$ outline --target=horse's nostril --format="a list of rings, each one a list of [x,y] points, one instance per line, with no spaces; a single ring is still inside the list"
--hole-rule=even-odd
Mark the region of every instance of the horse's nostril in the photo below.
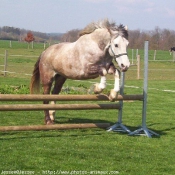
[[[121,67],[125,67],[122,63],[121,66]]]

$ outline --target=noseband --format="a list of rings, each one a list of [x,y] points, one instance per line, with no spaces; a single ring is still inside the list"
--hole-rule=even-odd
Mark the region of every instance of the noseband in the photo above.
[[[116,55],[113,50],[110,42],[110,47],[112,54],[113,52],[113,57],[116,58],[117,58],[124,55],[129,55],[127,53],[123,53]]]

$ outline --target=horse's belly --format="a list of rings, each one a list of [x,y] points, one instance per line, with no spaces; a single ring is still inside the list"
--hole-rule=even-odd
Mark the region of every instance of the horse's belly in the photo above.
[[[97,78],[99,75],[99,67],[98,65],[84,64],[86,65],[77,64],[73,65],[72,63],[70,64],[68,64],[68,63],[63,66],[65,68],[63,68],[58,70],[58,74],[60,70],[62,71],[60,73],[64,76],[70,79],[78,79],[76,80],[90,79]]]
[[[75,72],[71,72],[70,70],[70,72],[66,74],[65,72],[65,76],[70,79],[82,80],[89,79],[93,79],[98,77],[100,75],[98,73],[94,74],[90,74],[86,72],[81,71],[77,72],[77,70],[75,74]]]

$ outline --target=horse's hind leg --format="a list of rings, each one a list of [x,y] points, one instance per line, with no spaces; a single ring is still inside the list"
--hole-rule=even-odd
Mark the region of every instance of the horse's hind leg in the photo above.
[[[52,83],[53,81],[48,82],[50,83],[44,84],[43,85],[43,94],[49,94],[51,89]],[[50,118],[49,111],[50,110],[44,110],[45,116],[45,124],[52,124],[53,123]],[[49,101],[43,101],[43,104],[49,104]]]
[[[55,82],[52,92],[52,94],[59,94],[60,92],[62,87],[66,80],[66,78],[60,75],[56,75],[55,78]],[[54,121],[55,115],[55,110],[49,110],[49,114],[52,121]],[[55,101],[51,101],[51,104],[55,104]]]

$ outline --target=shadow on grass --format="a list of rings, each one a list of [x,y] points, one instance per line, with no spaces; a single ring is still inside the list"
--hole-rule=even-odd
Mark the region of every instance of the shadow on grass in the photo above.
[[[162,134],[163,135],[167,135],[166,131],[165,133],[166,130],[157,130],[150,128],[150,126],[155,125],[157,124],[153,124],[151,125],[147,125],[147,127],[145,127],[149,130],[148,131],[150,134],[152,138],[160,138]],[[125,126],[129,129],[130,129],[131,132],[133,132],[143,127],[139,126],[138,127],[132,126]],[[130,135],[133,136],[140,136],[145,135],[146,136],[143,130],[142,132],[141,130],[140,135],[135,134],[137,135]],[[149,132],[149,131],[153,131],[155,133],[159,135],[155,135]],[[175,128],[172,128],[169,130],[174,129],[175,129]]]
[[[151,130],[159,134],[160,135],[167,135],[168,134],[167,131],[170,131],[175,130],[175,128],[173,125],[172,127],[167,125],[165,129],[157,130],[153,130],[153,129]],[[154,124],[149,124],[149,126],[147,127],[151,127],[155,125],[162,125],[162,123],[152,123]],[[168,127],[168,128],[167,129],[167,127]]]
[[[103,133],[98,132],[90,133],[85,133],[85,130],[87,129],[83,129],[82,128],[81,133],[77,134],[72,134],[74,133],[66,135],[65,134],[65,130],[59,130],[60,131],[56,133],[45,131],[23,131],[21,134],[21,131],[16,131],[4,132],[0,134],[0,139],[1,141],[6,140],[17,140],[34,139],[42,139],[51,138],[49,139],[54,138],[59,138],[57,139],[64,137],[64,138],[68,137],[66,138],[74,137],[78,137],[82,136],[83,137],[88,135],[89,136],[99,136],[103,134]],[[58,131],[58,130],[54,130],[57,131]]]
[[[59,120],[57,120],[54,122],[58,124],[71,123],[69,124],[73,123],[71,124],[78,123],[110,123],[110,126],[114,125],[116,123],[114,123],[110,121],[97,119],[98,120],[94,119],[95,120],[91,119],[75,118],[69,118],[63,117],[59,117]],[[157,125],[156,124],[152,124],[152,125],[147,126],[148,129],[158,134],[159,134],[159,136],[153,135],[152,134],[152,138],[160,138],[161,135],[167,135],[167,133],[162,130],[160,130],[150,129],[149,127],[153,125]],[[135,131],[141,127],[139,125],[138,127],[134,126],[124,125],[132,132]],[[121,135],[126,135],[129,133],[125,132],[121,132],[123,131],[119,132],[117,131],[115,132]],[[175,128],[172,128],[169,130],[174,129],[175,129]],[[138,135],[132,135],[135,136],[140,136]],[[144,132],[143,133],[144,135]]]
[[[104,134],[103,132],[108,128],[100,128],[96,127],[98,128],[91,128],[73,129],[64,129],[58,130],[60,129],[50,130],[44,130],[34,131],[36,130],[30,131],[6,131],[0,132],[0,140],[7,140],[20,139],[24,139],[43,138],[47,138],[66,137],[73,137],[82,136],[82,137],[86,135],[91,136],[95,136]],[[59,117],[60,118],[53,123],[58,124],[75,124],[98,123],[109,123],[111,126],[111,122],[106,120],[86,119],[75,118]],[[88,132],[84,132],[88,130],[89,129],[97,129],[93,131],[95,132],[94,133]],[[70,130],[74,131],[76,132],[69,133],[66,136],[66,131]],[[76,130],[80,131],[79,133],[75,131]]]
[[[45,130],[37,131],[21,131],[11,131],[1,132],[0,135],[0,140],[9,140],[18,139],[37,138],[47,138],[66,137],[70,137],[70,136],[74,137],[88,135],[94,136],[99,135],[105,134],[103,132],[103,130],[107,130],[107,128],[90,128],[91,129],[100,129],[98,130],[94,130],[94,133],[84,132],[87,131],[89,128],[83,128],[81,129],[67,129],[61,130],[57,129],[53,130],[49,130],[43,131]],[[115,123],[108,120],[99,119],[95,119],[79,118],[59,117],[59,118],[55,120],[55,124],[77,124],[96,123],[109,123],[110,125],[111,126],[115,124]],[[162,130],[157,130],[149,128],[152,127],[154,125],[159,125],[156,123],[152,124],[150,124],[147,128],[152,131],[160,135],[160,136],[159,136],[152,135],[153,138],[160,138],[161,134],[162,135],[167,135],[167,132],[165,131],[170,131],[175,129],[175,127],[169,128]],[[125,125],[131,132],[135,131],[140,128],[140,126],[136,127],[137,126],[133,126]],[[78,130],[82,132],[80,132],[75,134],[75,132],[71,134],[70,133],[67,135],[64,133],[68,130]],[[128,133],[126,132],[119,132],[117,131],[113,133],[116,133],[122,135],[128,135]],[[135,136],[140,136],[138,135],[132,135]],[[55,131],[60,131],[58,132]]]
[[[80,118],[76,117],[78,118],[74,118],[70,117],[72,118],[66,117],[57,117],[59,118],[55,120],[54,123],[57,124],[70,124],[85,123],[83,124],[88,123],[110,123],[111,125],[111,121],[98,119],[94,119]]]

